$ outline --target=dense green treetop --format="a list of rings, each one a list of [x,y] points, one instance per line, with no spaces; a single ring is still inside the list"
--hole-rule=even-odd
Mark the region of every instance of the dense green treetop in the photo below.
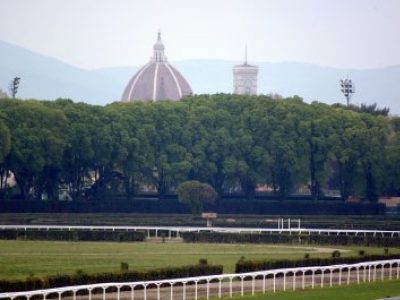
[[[55,199],[61,190],[67,191],[73,199],[89,198],[106,199],[116,196],[131,198],[134,194],[147,189],[155,189],[162,196],[168,193],[174,193],[180,182],[195,180],[208,183],[220,194],[239,192],[252,199],[256,189],[261,187],[283,198],[297,190],[308,191],[314,200],[321,198],[327,190],[338,190],[344,199],[354,194],[373,201],[380,195],[400,195],[400,118],[387,116],[387,110],[379,110],[374,105],[358,108],[318,103],[306,104],[297,96],[284,99],[273,99],[267,96],[247,96],[218,94],[191,96],[177,102],[164,101],[153,103],[114,103],[104,107],[72,102],[68,100],[45,101],[4,99],[0,100],[0,194],[2,198],[10,196],[10,189],[6,187],[7,178],[14,176],[18,187],[17,192],[24,198],[46,198]]]

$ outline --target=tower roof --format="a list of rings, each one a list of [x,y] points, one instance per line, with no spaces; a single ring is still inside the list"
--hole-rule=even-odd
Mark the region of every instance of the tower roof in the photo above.
[[[243,64],[235,65],[234,68],[246,69],[247,68],[255,69],[256,67],[258,70],[258,66],[249,64],[248,61],[247,56],[248,58],[247,47],[247,43],[245,46],[245,53],[244,62]]]
[[[149,101],[172,100],[178,100],[185,96],[192,94],[192,91],[190,86],[181,73],[168,62],[164,52],[165,48],[161,38],[161,33],[158,32],[157,40],[153,47],[153,55],[149,63],[142,67],[131,79],[128,83],[122,95],[122,101],[128,102],[133,101]]]

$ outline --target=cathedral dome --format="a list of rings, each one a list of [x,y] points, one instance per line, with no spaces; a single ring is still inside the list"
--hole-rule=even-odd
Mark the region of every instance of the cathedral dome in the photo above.
[[[192,90],[188,83],[179,71],[175,69],[172,65],[168,63],[167,59],[164,53],[164,46],[162,42],[160,33],[158,33],[158,38],[153,48],[153,56],[150,61],[150,62],[143,66],[131,79],[128,83],[122,95],[122,101],[126,102],[141,101],[178,100],[185,96],[192,94]]]

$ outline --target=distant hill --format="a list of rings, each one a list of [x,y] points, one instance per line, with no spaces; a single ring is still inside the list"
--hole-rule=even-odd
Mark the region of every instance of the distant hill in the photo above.
[[[115,85],[112,80],[101,72],[91,71],[74,67],[59,60],[30,51],[20,47],[0,42],[0,83],[0,88],[6,89],[11,78],[17,76],[21,77],[21,82],[18,96],[24,98],[53,99],[60,97],[70,98],[79,101],[83,101],[95,104],[104,104],[119,99],[118,93],[122,93],[118,89],[122,85]]]
[[[18,76],[22,78],[18,96],[25,98],[52,99],[60,97],[96,104],[104,104],[119,100],[123,90],[129,79],[137,70],[139,66],[105,68],[89,70],[74,67],[59,60],[33,52],[23,48],[0,41],[0,88],[6,90],[12,77]],[[379,107],[387,106],[391,109],[391,113],[400,114],[400,66],[382,68],[358,70],[352,69],[340,69],[293,62],[273,63],[259,62],[259,93],[276,93],[286,96],[299,95],[309,102],[316,100],[321,102],[332,103],[345,101],[339,90],[339,80],[349,75],[354,81],[356,85],[356,93],[352,99],[355,104],[377,102]],[[195,94],[210,93],[232,93],[232,66],[239,62],[219,60],[186,60],[172,62],[183,74],[188,80]]]

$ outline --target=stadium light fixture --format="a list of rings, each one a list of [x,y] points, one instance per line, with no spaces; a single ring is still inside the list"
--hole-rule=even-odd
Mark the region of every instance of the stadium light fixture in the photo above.
[[[10,93],[10,95],[13,97],[11,98],[15,98],[16,94],[17,94],[20,81],[21,78],[19,77],[15,77],[10,83],[9,89]]]
[[[351,105],[350,104],[350,99],[355,92],[355,88],[354,84],[351,79],[345,78],[347,79],[344,79],[340,80],[341,90],[345,97],[347,102],[347,106]]]

